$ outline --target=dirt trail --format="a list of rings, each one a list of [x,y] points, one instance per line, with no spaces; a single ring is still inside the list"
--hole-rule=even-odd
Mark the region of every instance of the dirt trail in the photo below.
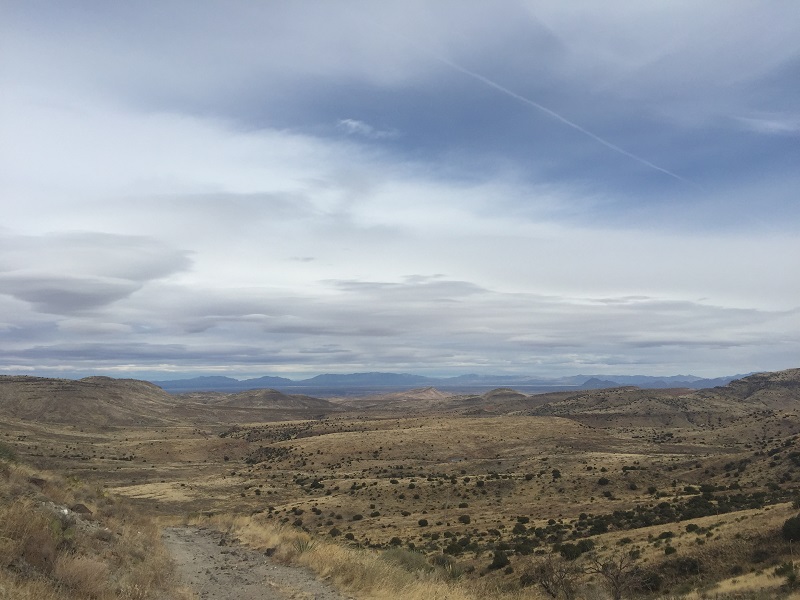
[[[303,568],[287,566],[272,562],[265,553],[248,548],[212,529],[191,527],[166,528],[163,533],[164,542],[176,563],[176,569],[184,584],[193,589],[201,600],[347,600],[330,586],[316,579],[311,572]]]

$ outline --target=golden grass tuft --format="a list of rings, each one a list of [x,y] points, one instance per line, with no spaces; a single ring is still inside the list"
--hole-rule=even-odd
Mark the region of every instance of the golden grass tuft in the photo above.
[[[72,593],[88,600],[101,600],[110,596],[110,587],[108,583],[109,568],[107,564],[95,558],[84,556],[61,555],[56,559],[53,575],[60,585],[71,591]]]

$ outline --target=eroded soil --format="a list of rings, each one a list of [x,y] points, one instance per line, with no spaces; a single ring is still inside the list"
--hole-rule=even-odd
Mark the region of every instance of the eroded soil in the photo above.
[[[345,600],[345,598],[324,582],[317,580],[311,572],[302,568],[283,565],[271,561],[265,552],[253,550],[242,545],[216,530],[196,527],[174,527],[165,529],[163,535],[164,542],[176,563],[176,569],[184,584],[192,589],[201,600]]]

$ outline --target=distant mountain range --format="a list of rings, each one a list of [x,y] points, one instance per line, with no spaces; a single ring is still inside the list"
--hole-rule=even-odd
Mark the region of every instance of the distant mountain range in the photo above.
[[[710,379],[689,375],[679,375],[663,377],[636,375],[579,375],[550,379],[523,376],[466,374],[461,376],[440,378],[401,373],[368,372],[348,374],[325,374],[301,380],[294,380],[282,377],[269,376],[240,380],[223,376],[205,376],[186,379],[155,381],[151,382],[172,394],[201,391],[235,392],[266,388],[293,392],[302,391],[319,395],[348,395],[399,390],[421,387],[434,387],[444,390],[465,392],[502,387],[511,387],[524,392],[543,392],[576,389],[600,389],[624,386],[635,386],[648,389],[671,388],[704,389],[723,385],[746,375],[739,375]]]

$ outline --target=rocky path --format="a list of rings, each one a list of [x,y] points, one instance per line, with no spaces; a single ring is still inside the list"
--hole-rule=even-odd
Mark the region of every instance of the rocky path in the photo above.
[[[306,569],[272,563],[264,552],[253,550],[228,539],[220,532],[207,528],[185,527],[166,528],[163,533],[164,542],[175,561],[177,571],[183,583],[194,590],[200,600],[347,600],[330,586],[316,579],[312,573]]]

